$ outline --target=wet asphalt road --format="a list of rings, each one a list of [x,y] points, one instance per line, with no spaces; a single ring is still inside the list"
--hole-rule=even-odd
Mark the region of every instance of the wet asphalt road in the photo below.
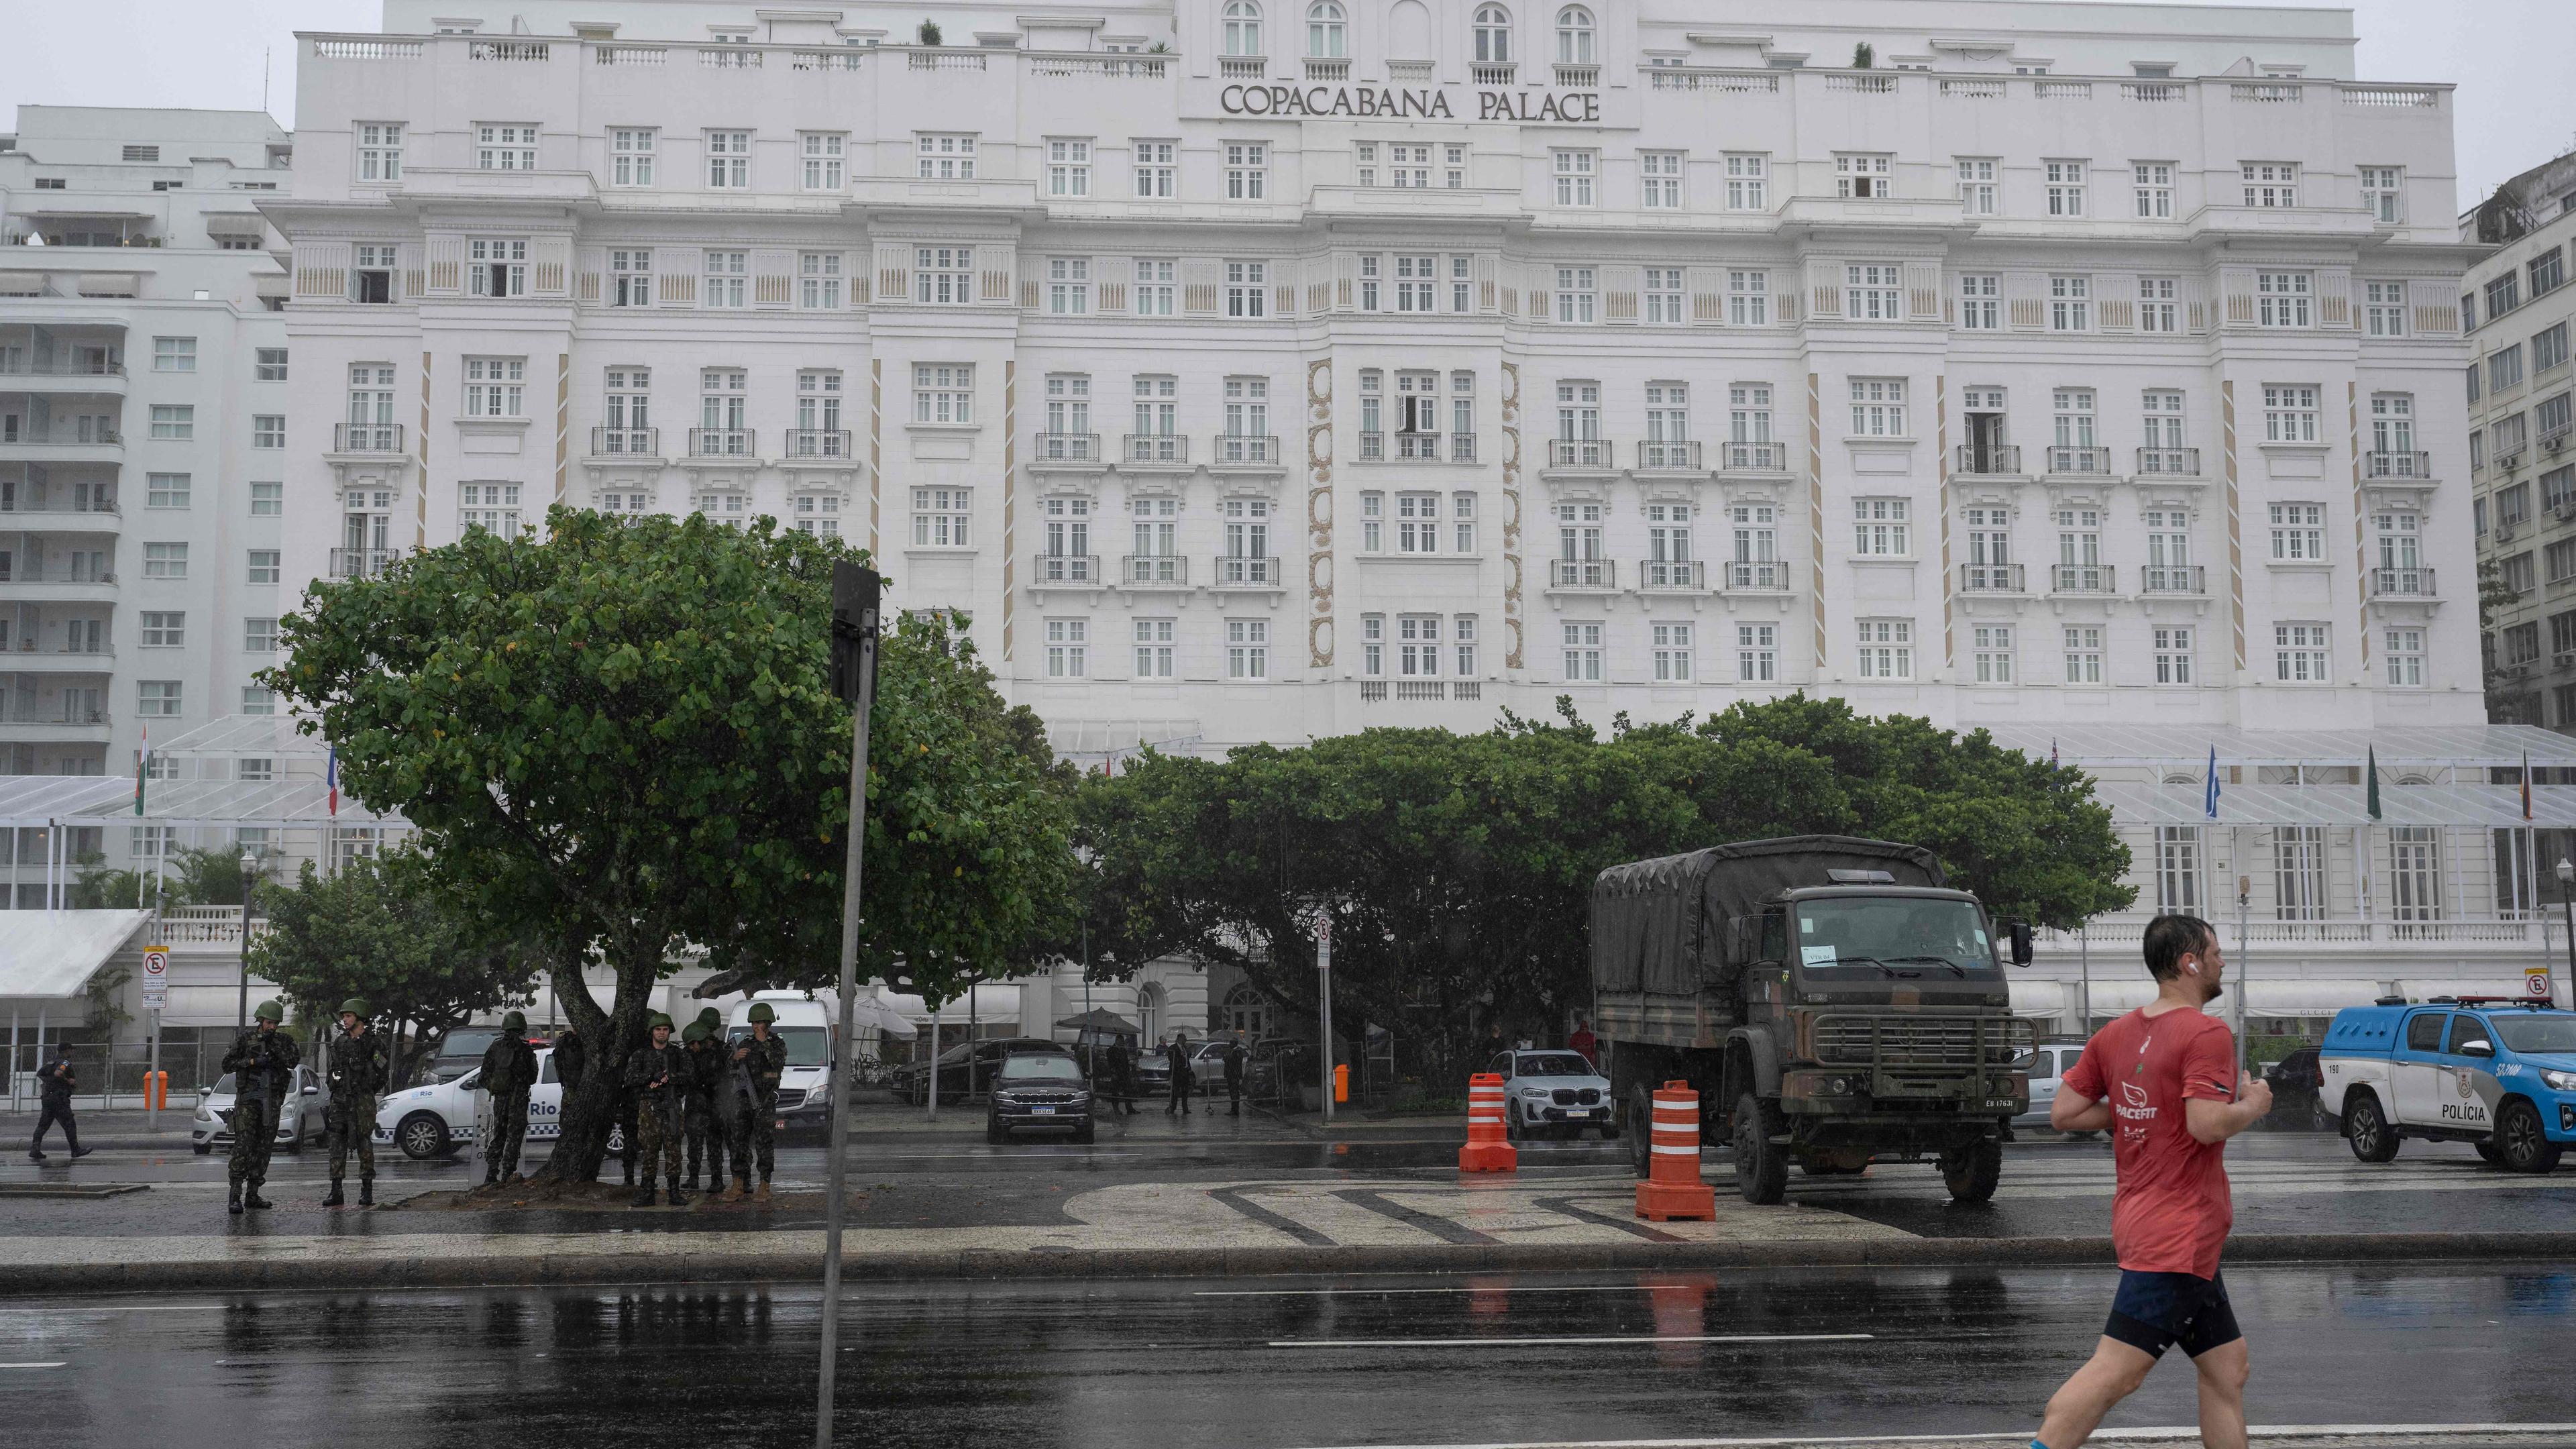
[[[2048,1393],[2092,1346],[2113,1280],[2106,1270],[1747,1271],[1705,1275],[891,1285],[849,1295],[839,1442],[857,1445],[1193,1449],[1804,1434],[2029,1432]],[[99,1303],[0,1302],[0,1419],[10,1443],[56,1446],[163,1444],[252,1449],[335,1440],[385,1449],[481,1442],[569,1449],[675,1440],[760,1446],[810,1443],[816,1293],[751,1288],[188,1296]],[[2576,1263],[2501,1270],[2246,1268],[2228,1275],[2256,1366],[2249,1402],[2258,1425],[2576,1422],[2576,1383],[2561,1367],[2576,1315]],[[2138,1426],[2191,1423],[2191,1376],[2177,1355],[2111,1423]]]

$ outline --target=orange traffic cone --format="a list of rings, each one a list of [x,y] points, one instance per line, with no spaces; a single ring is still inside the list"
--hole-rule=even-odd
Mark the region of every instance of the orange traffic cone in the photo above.
[[[1497,1074],[1478,1074],[1471,1076],[1469,1085],[1468,1140],[1459,1153],[1459,1167],[1462,1172],[1507,1172],[1516,1170],[1518,1152],[1508,1141],[1504,1122],[1505,1100],[1504,1078]]]
[[[1685,1081],[1671,1081],[1653,1094],[1648,1179],[1636,1185],[1635,1213],[1640,1219],[1669,1221],[1679,1219],[1715,1219],[1714,1190],[1701,1179],[1699,1095]]]

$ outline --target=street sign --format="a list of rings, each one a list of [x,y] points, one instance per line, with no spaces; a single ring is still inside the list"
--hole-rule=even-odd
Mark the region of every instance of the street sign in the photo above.
[[[166,947],[156,945],[145,948],[142,987],[142,1004],[147,1011],[161,1011],[166,1005],[169,954]]]
[[[2549,967],[2526,967],[2526,994],[2535,1000],[2548,1001],[2553,999],[2553,985]]]

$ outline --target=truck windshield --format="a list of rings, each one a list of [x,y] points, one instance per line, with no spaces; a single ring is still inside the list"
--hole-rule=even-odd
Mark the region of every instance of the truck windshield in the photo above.
[[[2492,1027],[2506,1048],[2517,1054],[2554,1053],[2576,1053],[2576,1016],[2555,1015],[2547,1016],[2498,1013],[2491,1018]]]
[[[1890,976],[1987,977],[1999,973],[1993,946],[1980,908],[1967,901],[1891,897],[1863,898],[1804,900],[1793,905],[1798,967],[1804,977],[1823,980],[1881,979]]]

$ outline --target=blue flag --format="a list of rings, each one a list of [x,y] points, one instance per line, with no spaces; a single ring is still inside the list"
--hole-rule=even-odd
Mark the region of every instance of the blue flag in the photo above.
[[[2210,749],[2205,786],[2204,810],[2206,818],[2212,821],[2217,820],[2221,789],[2216,770],[2216,759],[2214,742]]]

